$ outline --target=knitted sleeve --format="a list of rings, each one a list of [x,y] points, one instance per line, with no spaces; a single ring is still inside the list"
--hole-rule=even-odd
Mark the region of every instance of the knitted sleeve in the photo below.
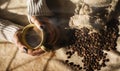
[[[11,22],[7,20],[0,19],[0,41],[8,41],[13,43],[13,39],[14,35],[16,32],[18,30],[22,28],[22,26],[20,26]]]
[[[53,15],[51,11],[49,9],[46,4],[46,0],[27,0],[28,14],[30,16],[49,16]]]

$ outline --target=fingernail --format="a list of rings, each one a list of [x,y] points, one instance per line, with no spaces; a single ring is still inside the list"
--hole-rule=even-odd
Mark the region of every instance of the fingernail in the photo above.
[[[25,53],[29,52],[28,51],[28,49],[24,47],[23,48]]]

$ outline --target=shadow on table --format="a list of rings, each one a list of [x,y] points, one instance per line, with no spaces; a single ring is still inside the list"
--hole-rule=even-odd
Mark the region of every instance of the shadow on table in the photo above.
[[[27,17],[24,15],[20,15],[16,13],[9,12],[8,10],[12,10],[12,9],[16,10],[19,9],[25,9],[26,7],[12,8],[8,8],[8,7],[11,2],[11,0],[0,0],[0,7],[3,5],[4,4],[6,4],[4,8],[5,9],[1,9],[1,7],[0,10],[0,18],[4,19],[9,20],[17,24],[25,26],[27,23],[28,25]]]

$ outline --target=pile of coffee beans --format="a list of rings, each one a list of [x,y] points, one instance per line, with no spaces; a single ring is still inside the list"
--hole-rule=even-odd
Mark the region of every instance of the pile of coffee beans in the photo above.
[[[118,21],[116,20],[112,20],[106,24],[107,28],[98,32],[96,32],[90,33],[90,30],[88,28],[84,27],[80,29],[73,29],[75,30],[73,40],[75,39],[75,40],[74,44],[72,44],[65,47],[69,50],[66,53],[67,57],[68,56],[66,61],[65,59],[65,63],[71,66],[71,68],[75,69],[75,71],[80,71],[78,70],[85,69],[83,70],[88,71],[101,70],[101,68],[106,66],[106,62],[109,62],[109,60],[107,57],[106,59],[107,53],[104,52],[104,50],[108,51],[112,50],[116,50],[116,43],[118,36],[118,30],[119,32],[118,25]],[[75,52],[76,52],[78,56],[83,57],[82,62],[83,62],[83,66],[75,64],[74,62],[70,62],[69,60],[71,57]]]

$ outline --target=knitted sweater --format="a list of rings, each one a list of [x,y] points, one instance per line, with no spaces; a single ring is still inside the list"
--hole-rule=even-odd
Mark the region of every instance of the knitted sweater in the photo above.
[[[46,4],[46,0],[27,0],[27,5],[28,9],[27,7],[28,11],[28,15],[31,16],[52,16],[53,15],[51,11],[49,9]],[[3,40],[6,41],[13,42],[13,37],[16,31],[22,27],[20,26],[19,26],[7,20],[0,19],[0,38],[1,36],[0,41],[2,40],[3,42]]]
[[[14,35],[18,29],[19,30],[21,27],[22,29],[22,26],[15,24],[7,20],[1,19],[0,20],[0,41],[6,41],[13,42],[13,39]]]
[[[46,4],[46,0],[27,0],[28,14],[30,16],[51,16],[52,14],[52,13],[49,9]]]

